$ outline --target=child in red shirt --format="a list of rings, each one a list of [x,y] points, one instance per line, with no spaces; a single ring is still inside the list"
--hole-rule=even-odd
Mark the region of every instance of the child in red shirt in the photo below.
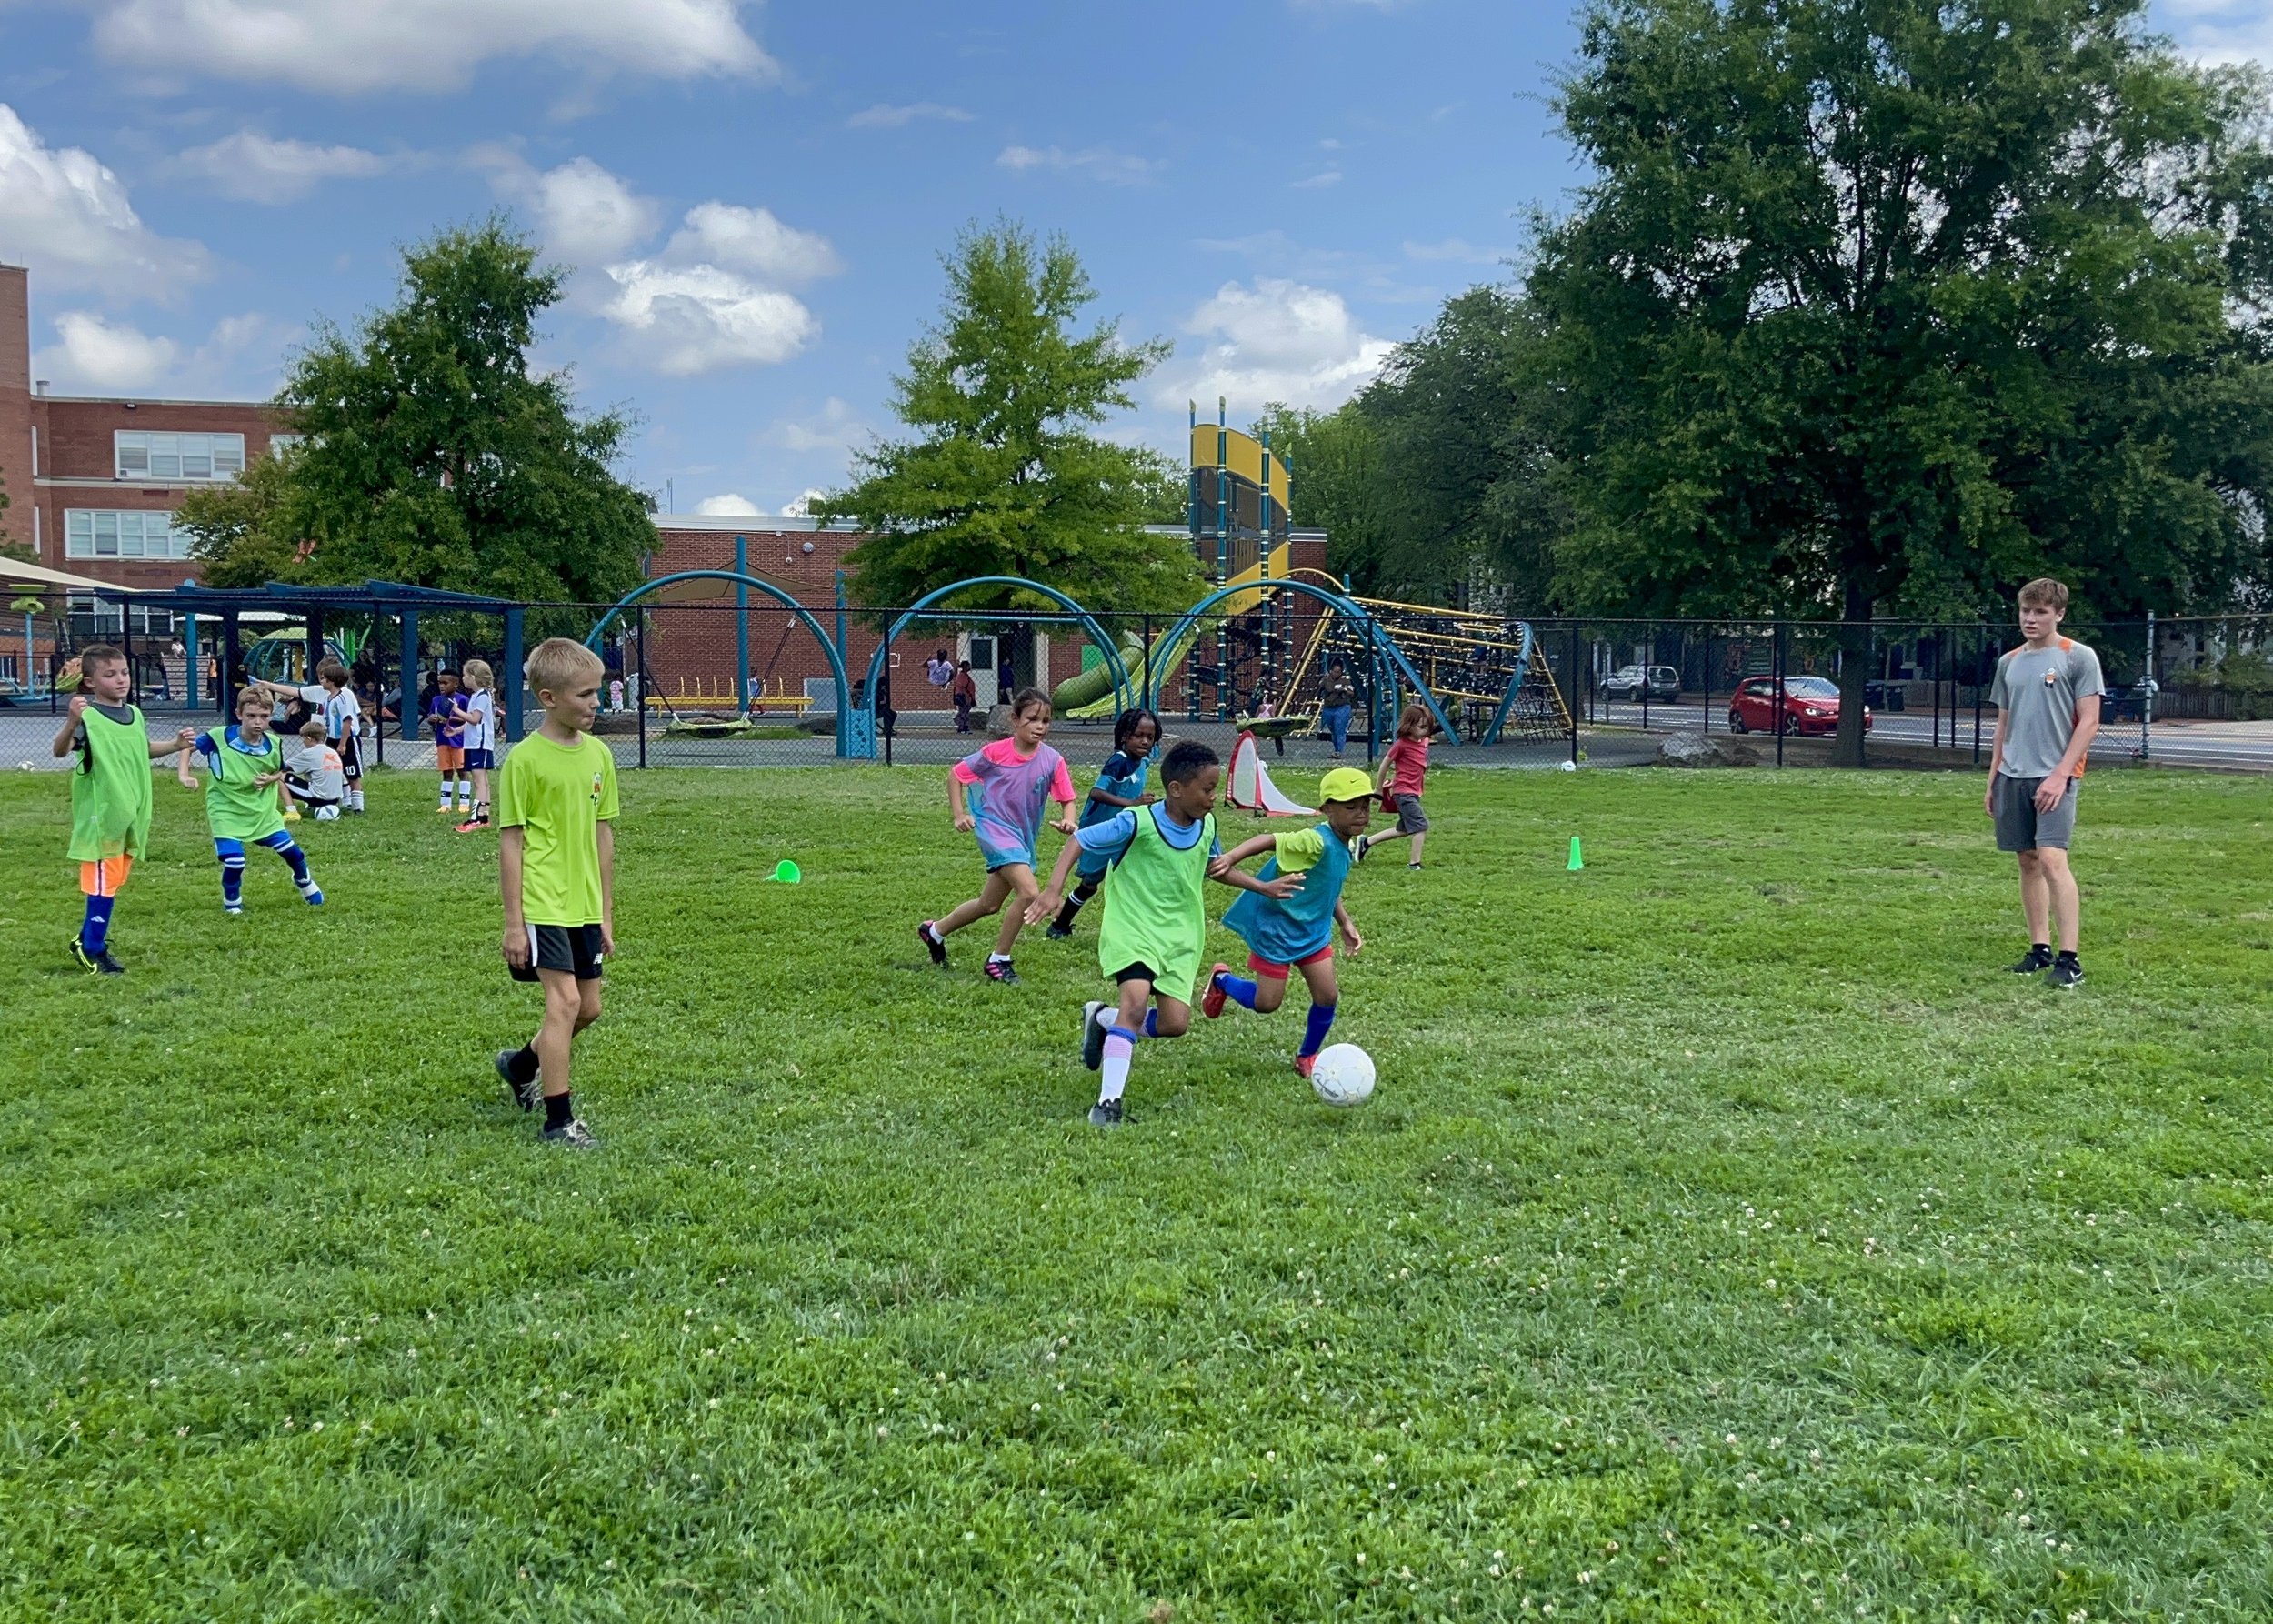
[[[1363,837],[1357,844],[1357,855],[1361,862],[1374,846],[1399,836],[1410,836],[1409,869],[1421,869],[1425,836],[1430,827],[1420,800],[1424,789],[1430,738],[1437,728],[1427,707],[1415,702],[1407,706],[1400,716],[1396,740],[1383,757],[1379,794],[1382,811],[1397,815],[1395,829]]]

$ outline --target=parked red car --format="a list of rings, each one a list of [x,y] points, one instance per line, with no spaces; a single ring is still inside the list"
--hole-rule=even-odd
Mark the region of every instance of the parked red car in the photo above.
[[[1777,731],[1780,708],[1783,731],[1802,736],[1833,734],[1837,730],[1841,704],[1838,688],[1828,678],[1802,675],[1783,679],[1784,697],[1779,707],[1776,678],[1766,677],[1748,677],[1739,685],[1731,699],[1727,720],[1732,732]],[[1871,728],[1873,715],[1867,707],[1862,713],[1865,732]]]

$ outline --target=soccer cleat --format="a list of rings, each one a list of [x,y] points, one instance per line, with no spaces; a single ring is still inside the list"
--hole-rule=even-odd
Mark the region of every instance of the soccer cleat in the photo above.
[[[224,901],[225,914],[233,917],[242,917],[245,910],[241,901],[232,902]]]
[[[986,964],[984,972],[986,978],[1002,985],[1010,986],[1022,985],[1022,979],[1016,971],[1010,959],[990,959]]]
[[[596,1149],[600,1142],[581,1118],[573,1118],[566,1123],[556,1128],[546,1128],[541,1135],[544,1141],[579,1149]]]
[[[1314,1054],[1299,1054],[1294,1058],[1293,1067],[1297,1073],[1306,1080],[1309,1080],[1313,1075],[1317,1057]]]
[[[490,827],[486,819],[476,817],[456,825],[453,831],[459,834],[468,834],[485,831]]]
[[[947,956],[945,942],[935,935],[934,921],[926,920],[918,925],[917,933],[924,944],[935,966],[943,969],[947,968]]]
[[[1054,922],[1046,929],[1046,939],[1056,940],[1068,939],[1074,934],[1072,930]]]
[[[2008,967],[2009,973],[2028,975],[2039,973],[2051,967],[2054,962],[2053,953],[2048,946],[2033,946],[2022,958]]]
[[[513,1062],[520,1050],[498,1051],[495,1060],[496,1069],[506,1083],[516,1103],[526,1112],[535,1110],[540,1099],[538,1073],[533,1068],[526,1078],[516,1077]]]
[[[2085,975],[2079,962],[2075,957],[2055,960],[2048,979],[2049,986],[2072,990],[2084,984]]]
[[[1090,1001],[1083,1006],[1082,1018],[1084,1025],[1081,1045],[1081,1059],[1086,1068],[1095,1071],[1101,1069],[1104,1047],[1107,1034],[1105,1025],[1096,1018],[1110,1007],[1102,1001]]]
[[[1407,866],[1408,870],[1421,870],[1425,866],[1420,862],[1416,861],[1414,862],[1408,862]]]
[[[305,900],[312,907],[319,907],[325,904],[325,897],[320,888],[312,882],[297,887]]]
[[[1200,1005],[1203,1015],[1209,1020],[1220,1018],[1226,1003],[1227,995],[1219,979],[1228,973],[1230,967],[1227,963],[1218,962],[1213,966]]]
[[[119,975],[124,973],[123,967],[110,955],[107,948],[90,954],[77,937],[71,938],[71,950],[75,962],[86,973],[92,975]]]
[[[1122,1101],[1116,1099],[1111,1101],[1101,1100],[1093,1106],[1088,1112],[1088,1121],[1091,1126],[1101,1128],[1116,1128],[1123,1124],[1125,1118]]]
[[[1373,837],[1359,836],[1351,842],[1354,859],[1361,864],[1366,860],[1377,841]]]

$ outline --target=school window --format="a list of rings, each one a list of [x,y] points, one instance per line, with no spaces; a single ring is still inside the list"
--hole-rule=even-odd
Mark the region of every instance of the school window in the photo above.
[[[245,437],[242,434],[173,433],[118,430],[115,435],[115,473],[118,478],[178,482],[235,479],[245,467]]]
[[[156,512],[66,509],[66,558],[184,558],[188,556],[188,533],[173,528],[170,513]]]
[[[124,635],[130,621],[135,637],[175,637],[182,631],[181,618],[169,610],[135,604],[131,606],[76,593],[66,595],[65,612],[71,635],[79,641],[116,639]]]

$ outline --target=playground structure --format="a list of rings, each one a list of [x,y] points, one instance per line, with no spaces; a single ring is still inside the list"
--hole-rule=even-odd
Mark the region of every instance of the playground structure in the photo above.
[[[1569,737],[1571,711],[1530,626],[1485,613],[1358,597],[1325,571],[1294,566],[1289,509],[1291,474],[1267,442],[1229,427],[1221,401],[1215,425],[1191,417],[1186,533],[1207,584],[1202,597],[1157,632],[1106,620],[1058,589],[1024,577],[986,576],[939,587],[892,618],[857,678],[840,574],[833,636],[794,593],[750,569],[746,539],[736,536],[732,567],[678,570],[644,583],[600,617],[586,641],[595,648],[624,617],[706,597],[720,610],[732,594],[733,668],[723,679],[679,676],[669,688],[643,682],[646,705],[679,719],[746,724],[767,711],[832,716],[838,756],[874,759],[886,737],[895,647],[919,628],[1008,625],[1027,638],[1042,628],[1074,627],[1095,653],[1094,664],[1054,686],[1053,699],[1068,720],[1101,720],[1141,701],[1167,715],[1237,724],[1268,738],[1316,729],[1319,686],[1330,663],[1339,660],[1370,714],[1367,737],[1387,737],[1406,702],[1422,704],[1449,744],[1493,745],[1512,738],[1560,741]],[[773,672],[784,647],[801,627],[826,655],[829,694],[795,693]],[[753,594],[787,612],[759,671],[751,669]],[[958,611],[956,600],[981,588],[998,603],[1003,587],[1051,606],[1038,612]]]

